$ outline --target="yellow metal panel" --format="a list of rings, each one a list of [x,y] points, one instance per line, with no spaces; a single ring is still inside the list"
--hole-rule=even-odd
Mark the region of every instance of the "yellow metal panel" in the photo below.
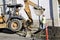
[[[29,18],[33,18],[31,16],[31,12],[29,6],[29,0],[25,1],[27,2],[23,2],[25,3],[25,8],[26,14],[27,14]]]
[[[3,22],[3,19],[1,15],[0,18],[0,22]]]
[[[5,23],[1,24],[0,23],[0,28],[7,28],[7,24]]]
[[[30,5],[34,7],[38,6],[38,5],[30,1],[29,0],[29,5]]]

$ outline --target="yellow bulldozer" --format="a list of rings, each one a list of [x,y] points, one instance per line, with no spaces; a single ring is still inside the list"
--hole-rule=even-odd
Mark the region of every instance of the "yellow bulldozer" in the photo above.
[[[22,20],[23,20],[22,16],[19,15],[19,9],[18,9],[19,7],[23,7],[23,5],[22,4],[15,4],[14,5],[12,4],[12,5],[11,4],[7,4],[7,7],[9,8],[9,10],[6,12],[6,8],[5,7],[6,4],[5,4],[5,0],[3,0],[3,12],[2,13],[0,13],[1,15],[0,15],[0,28],[7,28],[13,31],[16,32],[16,31],[19,31],[22,28]],[[14,9],[12,11],[10,9]],[[2,10],[2,9],[1,9]],[[12,12],[13,11],[13,12]]]
[[[28,27],[26,28],[29,29],[31,32],[32,30],[31,31],[32,27],[31,25],[33,24],[33,20],[31,14],[31,12],[29,6],[30,5],[34,7],[34,9],[39,10],[43,9],[42,10],[41,12],[42,12],[46,9],[39,7],[41,8],[37,7],[39,6],[29,0],[24,0],[25,6],[25,8],[24,9],[29,19],[28,20],[24,20],[24,18],[20,15],[19,14],[19,9],[17,9],[23,7],[23,5],[21,4],[7,4],[7,7],[10,9],[6,12],[5,4],[6,6],[5,1],[6,0],[3,0],[3,11],[0,16],[0,28],[7,28],[15,32],[19,31],[23,28],[24,28]],[[12,11],[10,10],[13,9]],[[26,27],[24,26],[26,25]],[[40,14],[41,14],[41,13],[40,12]],[[35,32],[36,32],[36,31],[35,30]]]

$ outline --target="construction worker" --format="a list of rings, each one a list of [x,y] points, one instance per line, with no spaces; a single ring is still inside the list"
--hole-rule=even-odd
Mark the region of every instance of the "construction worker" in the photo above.
[[[46,20],[45,15],[42,15],[42,24],[41,25],[42,29],[43,29],[47,28],[45,27],[46,23]]]

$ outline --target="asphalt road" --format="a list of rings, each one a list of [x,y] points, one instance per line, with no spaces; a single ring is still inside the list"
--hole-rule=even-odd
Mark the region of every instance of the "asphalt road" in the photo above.
[[[0,30],[0,40],[32,40],[32,38],[29,38],[23,37],[11,32],[10,30],[4,29],[2,30]],[[38,40],[40,39],[35,39]]]

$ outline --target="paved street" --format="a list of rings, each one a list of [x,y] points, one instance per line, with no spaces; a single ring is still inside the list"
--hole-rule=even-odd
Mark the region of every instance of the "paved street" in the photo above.
[[[8,32],[5,28],[5,30],[0,30],[0,40],[31,40],[31,38],[27,38],[20,36],[16,34],[9,33],[9,30]],[[38,40],[37,38],[36,40]]]
[[[0,40],[30,40],[30,38],[25,38],[15,34],[10,34],[0,33]]]

